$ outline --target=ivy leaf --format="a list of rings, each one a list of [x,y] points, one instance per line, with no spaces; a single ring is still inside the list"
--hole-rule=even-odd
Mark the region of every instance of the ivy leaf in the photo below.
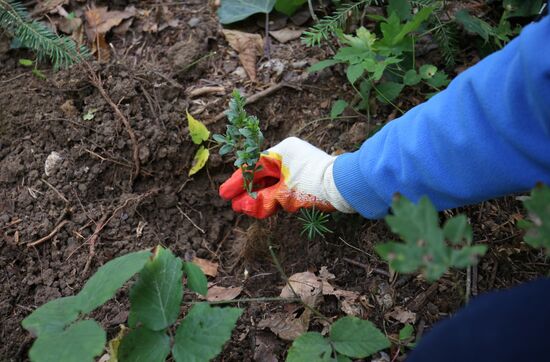
[[[164,362],[169,354],[170,352],[170,338],[162,331],[152,331],[145,327],[140,327],[130,332],[123,338],[118,351],[118,356],[120,361],[129,362]]]
[[[280,12],[288,16],[292,16],[303,4],[307,2],[307,0],[277,0],[275,4],[275,9]]]
[[[221,24],[226,24],[233,23],[244,19],[256,13],[267,13],[271,12],[275,4],[275,0],[222,0],[221,5],[217,12]]]
[[[187,284],[190,289],[195,292],[204,296],[206,296],[207,292],[207,279],[201,269],[196,265],[190,262],[183,263],[183,268],[186,274],[187,278]]]
[[[139,321],[151,331],[161,331],[173,324],[179,315],[183,292],[182,277],[183,273],[182,268],[182,262],[180,258],[174,256],[171,251],[158,246],[152,259],[147,262],[139,274],[139,278],[130,291],[130,313],[129,318],[131,326],[135,326]]]
[[[548,186],[540,185],[532,190],[530,198],[527,199],[522,203],[529,212],[529,221],[523,221],[519,226],[527,231],[524,237],[525,242],[531,246],[537,248],[542,248],[546,249],[546,253],[550,255],[550,189]]]
[[[75,296],[70,296],[53,300],[45,304],[38,308],[31,314],[22,321],[22,326],[27,330],[38,336],[42,335],[44,333],[59,332],[63,330],[66,325],[76,320],[79,314],[79,299]]]
[[[333,103],[331,110],[330,115],[331,120],[341,115],[348,105],[348,103],[344,100],[340,99]]]
[[[364,358],[386,348],[390,347],[390,343],[386,336],[377,328],[371,322],[350,316],[346,316],[338,320],[332,325],[330,333],[330,339],[336,351],[349,357],[358,358]]]
[[[141,270],[151,255],[151,251],[140,251],[127,254],[123,256],[113,259],[98,269],[98,271],[88,280],[83,288],[77,296],[80,302],[79,307],[82,313],[86,313],[90,312],[113,297],[117,290],[121,288],[128,279]]]
[[[417,84],[421,81],[422,77],[413,69],[409,69],[405,74],[403,78],[403,82],[404,84],[409,86],[413,86]]]
[[[377,99],[384,103],[388,103],[393,101],[401,92],[405,84],[388,81],[379,84],[375,89],[377,90]]]
[[[201,145],[197,151],[195,155],[193,160],[191,169],[189,171],[189,176],[191,176],[195,174],[204,167],[208,159],[210,154],[208,149]]]
[[[333,360],[331,356],[332,352],[332,348],[328,340],[319,333],[317,332],[305,332],[292,343],[292,345],[288,351],[286,362],[301,362],[305,361],[328,362],[332,362]]]
[[[93,362],[94,358],[102,353],[106,342],[106,332],[100,327],[98,323],[92,320],[83,320],[75,323],[70,326],[65,330],[60,332],[54,332],[42,334],[34,343],[29,352],[29,356],[32,361],[49,362]]]
[[[190,135],[193,142],[198,145],[205,141],[210,137],[210,133],[204,124],[195,119],[189,112],[186,112]]]
[[[176,362],[184,362],[207,361],[213,358],[221,352],[223,345],[229,340],[232,331],[238,319],[242,313],[242,309],[226,307],[227,308],[212,307],[206,303],[200,303],[193,306],[178,328],[176,332],[174,344],[172,352]]]

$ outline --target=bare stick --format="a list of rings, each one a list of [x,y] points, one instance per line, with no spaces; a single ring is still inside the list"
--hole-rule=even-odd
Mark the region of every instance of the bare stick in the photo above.
[[[59,232],[62,227],[69,222],[67,221],[69,220],[63,220],[46,236],[33,242],[26,243],[28,247],[32,247],[41,244],[46,241],[50,239]]]
[[[56,188],[44,179],[42,177],[41,180],[44,183],[54,191],[66,204],[69,204],[69,200]]]
[[[177,208],[184,217],[187,218],[188,222],[189,220],[193,226],[202,233],[204,234],[206,232],[196,224],[188,215],[184,212],[183,211],[177,204],[176,206]]]

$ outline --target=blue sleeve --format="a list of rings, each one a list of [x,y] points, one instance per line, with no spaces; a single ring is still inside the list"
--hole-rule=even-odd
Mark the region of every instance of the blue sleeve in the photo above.
[[[364,143],[358,151],[336,157],[333,174],[337,188],[349,204],[366,218],[381,218],[387,213],[394,193],[398,192],[415,201],[424,195],[428,196],[439,210],[475,203],[484,200],[530,189],[538,182],[550,183],[550,17],[546,16],[539,22],[526,26],[520,35],[501,50],[487,57],[455,78],[445,90],[388,124]]]

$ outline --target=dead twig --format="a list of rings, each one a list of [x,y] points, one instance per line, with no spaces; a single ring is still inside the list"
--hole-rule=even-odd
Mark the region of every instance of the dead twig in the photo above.
[[[47,181],[45,179],[41,178],[41,181],[44,183],[54,191],[65,203],[65,204],[69,204],[69,200],[56,188]]]
[[[390,277],[390,273],[384,270],[377,268],[371,268],[369,265],[361,263],[352,259],[350,259],[346,257],[345,256],[342,260],[356,266],[360,267],[364,269],[370,274],[370,272],[372,272],[389,277]]]
[[[176,206],[177,208],[184,217],[198,230],[202,233],[205,234],[205,231],[196,224],[177,204]]]
[[[29,247],[33,247],[37,245],[41,244],[50,239],[58,233],[64,225],[65,226],[68,222],[68,220],[62,220],[49,234],[42,238],[32,242],[27,243],[28,248]]]

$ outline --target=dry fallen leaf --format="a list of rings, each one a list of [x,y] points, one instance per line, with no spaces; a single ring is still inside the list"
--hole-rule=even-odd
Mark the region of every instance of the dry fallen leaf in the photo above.
[[[243,287],[229,287],[229,288],[218,286],[213,286],[208,289],[206,299],[207,301],[212,302],[220,301],[231,300],[235,299],[242,291]]]
[[[289,282],[281,291],[280,297],[287,298],[295,298],[294,292],[307,304],[313,307],[317,305],[322,292],[323,284],[315,274],[311,272],[303,272],[301,273],[297,273],[289,277]]]
[[[299,39],[302,34],[304,30],[302,29],[296,29],[284,28],[279,30],[271,31],[268,33],[274,38],[281,43],[286,43],[292,40]]]
[[[202,270],[205,275],[213,277],[216,277],[218,273],[218,268],[219,264],[215,262],[212,262],[208,260],[196,257],[192,258],[192,262],[198,266]]]
[[[256,81],[256,62],[258,55],[263,54],[263,42],[262,37],[258,34],[252,34],[234,30],[224,29],[223,33],[230,46],[239,54],[239,59],[251,81]]]
[[[258,324],[258,328],[268,328],[279,337],[284,340],[291,341],[308,331],[311,314],[310,309],[305,309],[301,315],[297,317],[293,314],[279,313],[275,313],[268,318],[260,321]]]
[[[400,306],[396,306],[393,311],[387,314],[386,317],[390,317],[404,324],[414,324],[416,321],[416,313],[410,311]]]

